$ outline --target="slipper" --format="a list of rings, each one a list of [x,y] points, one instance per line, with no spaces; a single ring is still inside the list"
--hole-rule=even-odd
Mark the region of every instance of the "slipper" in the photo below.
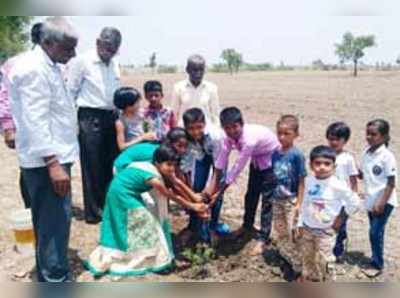
[[[374,268],[365,268],[367,269],[363,269],[360,271],[368,277],[371,278],[375,278],[382,274],[382,270],[381,270]]]

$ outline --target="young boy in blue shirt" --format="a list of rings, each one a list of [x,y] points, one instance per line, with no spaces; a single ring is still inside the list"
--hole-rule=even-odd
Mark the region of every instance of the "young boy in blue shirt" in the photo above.
[[[306,173],[305,158],[303,152],[296,147],[294,143],[299,134],[299,122],[297,117],[293,115],[284,115],[278,121],[276,126],[278,139],[282,147],[275,151],[272,156],[272,167],[275,179],[275,186],[273,192],[273,224],[277,235],[278,247],[280,254],[284,260],[281,267],[283,272],[287,274],[290,280],[295,279],[301,272],[302,257],[298,243],[294,233],[297,222],[298,212],[302,202],[304,190],[304,183],[307,172]]]
[[[214,166],[214,162],[219,152],[219,140],[212,139],[210,135],[205,132],[206,123],[204,114],[200,108],[193,108],[186,111],[183,116],[183,120],[185,128],[188,134],[189,143],[187,152],[183,158],[181,168],[186,175],[192,189],[197,193],[204,192],[206,186]],[[222,204],[223,195],[220,195],[211,208],[211,216],[210,221],[205,221],[196,214],[190,211],[190,222],[188,228],[189,232],[200,240],[206,242],[211,242],[211,232],[215,232],[215,236],[218,234],[225,234],[229,233],[229,227],[225,224],[218,223]],[[205,200],[212,200],[204,195]]]

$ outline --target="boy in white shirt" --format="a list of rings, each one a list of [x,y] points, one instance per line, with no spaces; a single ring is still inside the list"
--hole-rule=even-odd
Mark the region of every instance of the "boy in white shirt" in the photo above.
[[[344,206],[346,214],[353,214],[358,210],[359,198],[357,194],[353,192],[346,183],[338,179],[335,175],[335,170],[336,152],[331,148],[327,146],[317,146],[311,151],[310,158],[310,165],[313,175],[309,175],[305,181],[305,188],[303,201],[300,210],[298,225],[299,229],[299,233],[302,238],[303,268],[302,279],[312,281],[317,281],[329,279],[335,280],[335,258],[332,251],[335,241],[335,231],[340,226],[342,218],[341,211]]]
[[[362,176],[365,184],[365,201],[369,219],[370,225],[369,235],[372,253],[370,265],[364,272],[368,277],[374,277],[382,273],[384,266],[384,240],[385,228],[389,218],[394,208],[398,206],[395,188],[397,177],[397,168],[395,156],[388,148],[390,137],[390,126],[388,122],[382,119],[377,119],[367,123],[366,138],[369,145],[362,156],[361,169]]]
[[[358,193],[357,177],[360,175],[353,155],[346,151],[344,147],[350,139],[351,131],[349,126],[343,122],[336,122],[329,125],[326,132],[326,136],[329,146],[336,151],[336,165],[335,176],[341,180],[347,183],[354,192]],[[338,231],[335,246],[333,250],[337,263],[342,263],[345,250],[345,241],[348,240],[347,229],[347,217],[344,215],[342,223]]]

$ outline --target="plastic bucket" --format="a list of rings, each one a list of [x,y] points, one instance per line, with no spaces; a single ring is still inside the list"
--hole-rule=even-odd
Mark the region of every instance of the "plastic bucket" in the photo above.
[[[34,247],[35,239],[32,222],[32,217],[30,209],[26,209],[22,210],[13,211],[10,217],[11,228],[14,234],[16,245],[17,250],[22,253],[28,253],[32,252]]]

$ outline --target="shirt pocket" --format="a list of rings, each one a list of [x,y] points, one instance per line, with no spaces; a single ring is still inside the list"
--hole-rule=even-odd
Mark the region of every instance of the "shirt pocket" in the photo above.
[[[121,77],[119,73],[119,72],[114,71],[111,75],[111,81],[112,87],[114,90],[119,88],[121,84]]]
[[[79,122],[80,130],[85,134],[97,134],[101,133],[102,129],[101,121],[98,117],[92,116],[88,117],[85,117],[85,119],[80,121]]]
[[[192,104],[192,97],[190,93],[184,91],[183,93],[182,91],[181,98],[181,104],[184,106],[188,106],[186,105],[191,106]]]
[[[203,108],[209,113],[211,112],[211,105],[210,103],[211,97],[209,92],[202,92],[201,96],[200,97],[200,103]]]
[[[68,96],[66,87],[62,78],[60,74],[54,72],[49,75],[49,88],[51,91],[51,107],[57,114],[62,115],[67,115],[74,112],[73,103],[72,99]]]

